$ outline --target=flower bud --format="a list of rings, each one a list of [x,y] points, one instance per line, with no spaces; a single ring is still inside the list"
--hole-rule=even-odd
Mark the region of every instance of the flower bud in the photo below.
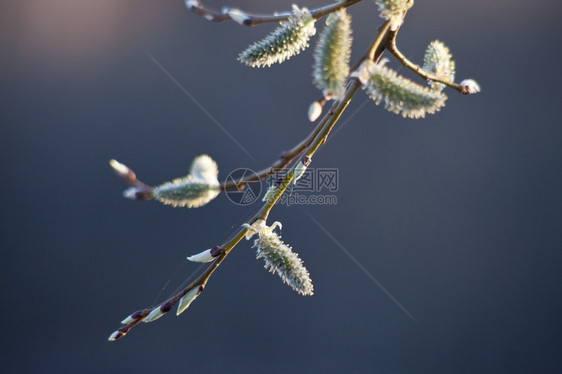
[[[480,87],[478,83],[472,79],[467,79],[460,82],[460,84],[462,88],[462,93],[465,94],[472,94],[480,92]]]
[[[250,20],[249,16],[245,13],[238,9],[233,8],[235,9],[229,9],[226,13],[231,19],[241,25],[243,25],[247,24]]]
[[[213,261],[217,257],[223,253],[224,253],[224,249],[220,246],[216,246],[216,247],[209,249],[206,250],[198,254],[188,257],[187,256],[188,261],[205,263]]]
[[[179,315],[188,308],[191,303],[196,299],[198,295],[202,292],[203,288],[202,286],[196,286],[190,290],[182,297],[178,303],[178,307],[177,310],[176,315]]]
[[[119,162],[112,158],[109,162],[112,168],[117,175],[123,178],[126,178],[131,172],[131,170],[125,165]]]
[[[108,341],[114,341],[120,338],[124,335],[121,331],[117,330],[116,330],[108,337]]]
[[[315,122],[319,117],[322,113],[322,106],[320,102],[316,101],[314,101],[314,102],[310,104],[308,111],[308,118],[310,122]]]
[[[123,191],[123,197],[133,200],[137,200],[137,194],[139,194],[142,192],[140,188],[136,187],[131,187]]]
[[[190,10],[199,8],[200,6],[199,0],[186,0],[185,3],[186,7]]]
[[[143,320],[144,323],[152,322],[158,319],[164,315],[165,313],[162,311],[160,306],[158,306],[147,315]]]
[[[194,262],[198,262],[205,263],[210,262],[214,260],[214,258],[211,254],[211,249],[208,249],[200,253],[187,257],[188,260]]]

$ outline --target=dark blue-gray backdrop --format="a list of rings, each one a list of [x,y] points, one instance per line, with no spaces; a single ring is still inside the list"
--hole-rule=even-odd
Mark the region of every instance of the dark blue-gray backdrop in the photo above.
[[[562,7],[555,1],[418,1],[409,13],[398,42],[408,57],[421,62],[426,44],[437,37],[450,46],[457,62],[458,78],[476,78],[484,91],[470,98],[450,91],[448,104],[440,113],[415,122],[386,112],[359,93],[339,125],[356,113],[314,158],[314,166],[339,169],[338,205],[276,207],[270,219],[283,221],[283,235],[305,261],[315,284],[315,296],[302,298],[265,271],[247,242],[240,244],[210,281],[204,294],[179,319],[172,315],[134,329],[124,340],[109,344],[107,337],[128,313],[152,303],[168,279],[165,297],[197,268],[187,263],[172,277],[186,256],[224,241],[258,206],[237,207],[223,195],[201,209],[173,209],[155,202],[131,202],[120,197],[125,186],[108,168],[111,157],[130,165],[144,181],[154,184],[185,174],[193,157],[208,152],[219,164],[221,179],[237,167],[262,168],[309,133],[312,125],[306,119],[308,104],[320,95],[311,83],[311,50],[270,69],[249,69],[236,61],[237,53],[275,27],[244,28],[232,23],[214,24],[187,11],[182,1],[2,1],[0,13],[1,50],[0,83],[1,303],[0,372],[5,373],[227,372],[232,373],[267,372],[496,373],[561,372],[561,291],[562,155],[560,53]],[[354,7],[354,61],[368,47],[381,20],[371,0]],[[324,226],[417,320],[414,324],[309,217]],[[248,158],[151,59],[150,55],[169,71],[258,161]],[[290,2],[209,1],[209,6],[234,5],[260,12],[288,9]],[[317,6],[322,2],[310,1],[300,5]]]

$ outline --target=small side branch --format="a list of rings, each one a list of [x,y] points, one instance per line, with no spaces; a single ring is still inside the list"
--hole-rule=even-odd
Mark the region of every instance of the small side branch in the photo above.
[[[243,14],[243,16],[239,19],[233,19],[231,11],[235,9],[224,8],[220,11],[214,10],[207,7],[197,0],[186,0],[186,7],[194,13],[202,16],[209,21],[218,22],[222,22],[232,20],[245,26],[254,26],[266,23],[276,23],[287,20],[291,16],[291,12],[282,12],[266,15],[251,14],[237,10],[236,11],[237,16]],[[363,0],[349,0],[347,1],[337,1],[331,4],[311,10],[310,11],[314,19],[319,19],[339,9],[348,7],[362,1]]]
[[[421,77],[425,80],[430,80],[441,83],[449,87],[454,89],[459,92],[465,94],[470,93],[466,92],[466,88],[459,84],[445,80],[424,70],[418,65],[409,60],[397,47],[396,42],[396,38],[398,30],[391,31],[389,40],[385,48],[393,55],[406,67],[410,69]]]
[[[239,189],[243,189],[247,184],[259,181],[286,169],[289,164],[297,157],[303,153],[307,147],[314,139],[325,123],[325,121],[321,121],[308,137],[288,151],[282,152],[278,160],[266,168],[258,172],[257,175],[253,175],[234,181],[224,182],[220,184],[220,190],[223,191]],[[134,171],[125,165],[111,159],[110,164],[116,174],[132,187],[124,192],[125,197],[136,200],[149,200],[153,198],[153,193],[154,187],[148,185],[138,180]]]
[[[222,183],[220,187],[221,191],[232,190],[238,188],[243,188],[246,184],[267,178],[269,176],[286,169],[289,164],[297,157],[302,154],[311,143],[324,126],[327,118],[323,118],[307,138],[302,141],[290,150],[282,153],[277,161],[275,162],[269,167],[258,172],[257,175],[260,179],[256,179],[254,175],[235,181],[226,182]]]

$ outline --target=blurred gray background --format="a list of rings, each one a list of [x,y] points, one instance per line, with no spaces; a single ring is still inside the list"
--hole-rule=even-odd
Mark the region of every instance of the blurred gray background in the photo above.
[[[200,209],[172,208],[153,202],[131,202],[120,197],[125,186],[111,171],[107,162],[112,157],[132,167],[145,182],[155,184],[186,174],[193,157],[206,152],[218,162],[221,179],[240,166],[260,170],[307,135],[313,127],[305,118],[309,103],[320,96],[311,82],[311,49],[284,64],[265,69],[249,69],[236,61],[238,52],[276,27],[243,28],[233,23],[214,24],[187,11],[182,1],[39,0],[35,1],[3,1],[0,6],[0,116],[1,243],[0,279],[1,305],[0,372],[5,373],[69,372],[81,373],[157,372],[246,373],[370,372],[391,373],[553,373],[562,371],[561,346],[562,143],[560,78],[561,6],[557,1],[420,1],[412,8],[399,35],[399,46],[408,57],[421,63],[426,45],[435,38],[445,41],[455,56],[458,80],[475,77],[484,91],[469,98],[448,90],[448,105],[438,114],[414,121],[388,113],[359,93],[338,125],[345,125],[314,158],[314,167],[339,168],[337,206],[278,206],[271,212],[270,219],[283,221],[283,236],[302,257],[315,283],[315,296],[302,298],[263,269],[248,241],[241,243],[211,279],[203,295],[179,319],[172,315],[134,329],[122,340],[109,344],[107,337],[129,313],[153,303],[167,282],[161,301],[198,268],[184,257],[226,240],[259,206],[238,207],[222,196]],[[352,7],[355,40],[352,61],[363,55],[381,21],[371,0]],[[248,158],[150,59],[152,54],[258,161]],[[380,290],[309,217],[313,216],[417,319],[415,323]],[[291,2],[207,1],[212,8],[231,5],[258,12],[289,9]],[[314,7],[324,3],[309,0],[299,5]]]

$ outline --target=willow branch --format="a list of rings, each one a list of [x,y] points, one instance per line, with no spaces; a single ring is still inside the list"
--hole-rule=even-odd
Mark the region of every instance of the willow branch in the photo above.
[[[129,330],[145,319],[154,310],[159,309],[168,312],[188,292],[196,287],[200,287],[200,292],[204,289],[210,277],[225,259],[232,250],[244,237],[248,231],[247,226],[242,226],[233,238],[225,243],[221,246],[222,252],[212,264],[196,279],[180,291],[163,302],[155,306],[139,310],[130,315],[131,321],[120,328],[114,333],[113,340],[121,338],[127,334]],[[353,77],[348,85],[348,88],[344,97],[341,101],[335,102],[331,110],[327,113],[322,122],[321,130],[317,133],[312,142],[307,148],[306,157],[312,156],[329,133],[361,85]],[[292,181],[294,176],[295,166],[293,166],[290,171],[286,174],[281,183],[281,187],[279,192],[274,198],[267,201],[262,208],[249,222],[251,224],[260,219],[266,220],[269,213],[280,197]]]
[[[196,14],[203,16],[207,20],[215,22],[221,22],[233,20],[231,16],[228,13],[230,9],[228,8],[223,8],[222,11],[213,10],[205,6],[198,0],[186,0],[186,5],[188,9]],[[276,23],[287,20],[291,16],[291,12],[283,12],[266,15],[251,14],[244,12],[245,17],[241,24],[245,26],[254,26],[266,23]],[[339,9],[348,7],[362,1],[363,0],[349,0],[347,1],[337,1],[331,4],[311,10],[310,12],[313,18],[319,19]]]
[[[275,195],[266,202],[260,210],[249,222],[250,225],[261,219],[266,220],[271,210],[294,179],[295,171],[299,162],[308,164],[313,156],[324,142],[362,84],[355,77],[349,79],[344,97],[334,102],[331,108],[322,119],[316,129],[304,140],[291,151],[295,154],[293,159],[301,154],[299,159],[284,176]],[[110,340],[115,340],[124,336],[135,326],[145,319],[153,311],[159,308],[162,314],[166,313],[175,305],[190,291],[197,287],[199,293],[203,291],[210,277],[222,263],[238,243],[245,237],[249,230],[247,225],[242,225],[233,238],[225,242],[214,249],[220,249],[219,254],[212,264],[196,279],[180,291],[163,302],[155,306],[139,310],[127,317],[128,322],[112,334]],[[380,58],[385,48],[383,41],[387,40],[389,32],[388,21],[379,29],[379,33],[366,56],[362,60],[370,56],[376,61]]]

